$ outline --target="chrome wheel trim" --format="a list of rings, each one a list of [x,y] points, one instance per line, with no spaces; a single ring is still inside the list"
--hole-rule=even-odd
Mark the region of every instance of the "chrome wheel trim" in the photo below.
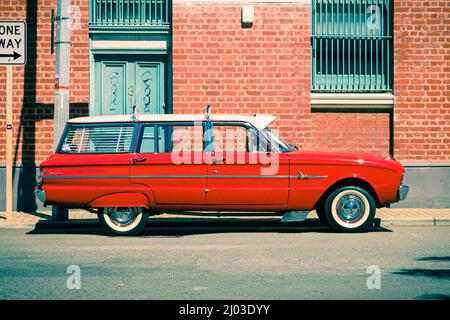
[[[354,194],[347,194],[341,197],[337,203],[337,212],[340,219],[349,223],[354,223],[361,219],[363,215],[365,210],[365,206],[362,199],[358,196]]]
[[[108,207],[104,209],[103,216],[105,221],[110,228],[114,230],[122,232],[126,232],[131,230],[135,228],[141,222],[142,218],[142,209],[135,207]]]
[[[366,196],[362,193],[356,190],[350,190],[341,191],[333,200],[331,207],[331,211],[334,221],[341,226],[349,229],[353,229],[358,227],[365,223],[369,216],[370,212],[370,204]]]

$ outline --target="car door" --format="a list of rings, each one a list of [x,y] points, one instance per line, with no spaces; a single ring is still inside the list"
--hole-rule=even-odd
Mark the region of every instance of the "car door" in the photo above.
[[[130,176],[132,183],[144,185],[153,193],[156,204],[161,206],[180,205],[188,206],[195,205],[205,205],[205,195],[207,167],[203,160],[202,153],[203,144],[202,131],[202,125],[191,122],[167,123],[142,124],[136,151],[132,158]]]
[[[288,198],[289,180],[289,158],[283,153],[269,153],[258,147],[259,143],[255,144],[251,142],[256,139],[264,139],[255,128],[247,124],[241,123],[215,123],[213,125],[213,147],[214,151],[211,155],[211,160],[208,166],[206,205],[233,205],[249,209],[256,205],[275,205],[281,208],[285,206]]]

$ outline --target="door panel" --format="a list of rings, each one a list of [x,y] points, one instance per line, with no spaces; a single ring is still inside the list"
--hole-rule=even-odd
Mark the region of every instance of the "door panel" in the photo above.
[[[207,169],[205,164],[174,164],[170,153],[166,153],[158,154],[151,153],[147,154],[136,154],[136,157],[146,158],[141,162],[136,162],[131,165],[131,182],[145,185],[152,191],[155,197],[157,205],[204,205],[205,199],[206,173]]]
[[[205,195],[207,166],[202,157],[202,127],[191,124],[164,123],[164,124],[147,125],[142,128],[141,140],[137,152],[133,157],[131,167],[131,182],[147,186],[154,194],[156,204],[161,206],[168,205],[205,205]],[[196,145],[196,141],[201,142]]]
[[[140,113],[144,113],[157,114],[165,112],[164,93],[164,64],[161,63],[136,62],[136,102],[139,109]]]
[[[289,160],[286,154],[261,152],[264,139],[256,129],[245,124],[229,123],[213,123],[213,138],[214,151],[208,169],[206,205],[240,205],[244,208],[259,205],[277,205],[281,209],[287,204],[289,187]]]
[[[286,155],[282,154],[278,154],[279,158],[278,163],[266,164],[266,154],[256,154],[247,153],[240,155],[226,156],[223,163],[215,163],[208,165],[208,170],[206,204],[211,205],[231,204],[238,205],[279,205],[283,207],[287,204],[289,185],[289,161]]]
[[[126,83],[127,79],[126,72],[126,62],[102,62],[101,87],[101,95],[100,99],[101,113],[103,115],[119,115],[125,113]]]

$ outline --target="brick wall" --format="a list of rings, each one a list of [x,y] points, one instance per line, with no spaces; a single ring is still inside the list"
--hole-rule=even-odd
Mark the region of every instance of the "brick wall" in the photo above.
[[[407,1],[395,0],[394,28],[394,64],[395,116],[394,144],[396,155],[401,159],[413,161],[450,161],[450,1]]]
[[[254,3],[255,22],[251,28],[241,28],[241,4],[211,3],[174,3],[173,12],[173,92],[175,113],[203,112],[205,105],[210,103],[215,113],[273,113],[279,117],[275,125],[289,142],[300,145],[301,148],[343,150],[351,151],[360,150],[385,155],[389,153],[389,118],[388,114],[346,113],[311,113],[310,98],[310,54],[310,5],[306,3]]]
[[[14,66],[13,105],[13,113],[14,159],[16,163],[40,162],[52,153],[53,137],[53,115],[55,64],[55,54],[52,50],[52,10],[56,10],[56,0],[27,1],[23,0],[2,0],[0,6],[0,20],[26,20],[28,28],[28,62],[26,66]],[[77,6],[72,12],[78,20],[81,27],[72,31],[71,88],[71,116],[86,114],[88,109],[89,93],[88,18],[88,2],[84,0],[72,0],[72,5]],[[5,162],[5,137],[4,130],[6,115],[6,87],[5,66],[0,66],[0,124],[2,129],[0,133],[0,163]],[[56,38],[56,28],[54,34]]]
[[[252,28],[242,28],[240,22],[240,4],[234,3],[173,3],[173,93],[175,113],[203,112],[205,104],[210,103],[216,113],[272,113],[280,117],[275,124],[287,140],[307,149],[358,150],[381,154],[389,153],[389,115],[385,113],[312,113],[310,103],[310,6],[307,2],[293,3],[255,3],[255,22]],[[449,41],[449,15],[450,1],[421,1],[407,2],[395,0],[395,84],[394,146],[397,159],[416,161],[449,161],[450,135],[449,76],[450,72]],[[14,112],[15,162],[42,162],[52,151],[52,135],[54,68],[55,55],[51,49],[51,12],[56,9],[56,0],[27,1],[23,0],[2,0],[0,4],[0,20],[27,19],[29,31],[27,67],[14,66]],[[71,91],[71,116],[87,114],[89,101],[88,0],[72,0],[72,4],[79,7],[79,29],[72,32]],[[0,127],[5,127],[6,91],[5,67],[0,65]],[[5,162],[5,130],[0,130],[0,164]]]

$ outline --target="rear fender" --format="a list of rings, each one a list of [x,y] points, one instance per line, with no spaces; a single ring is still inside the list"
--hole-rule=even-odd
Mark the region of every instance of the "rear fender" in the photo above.
[[[93,208],[98,207],[142,207],[150,210],[150,202],[148,198],[145,194],[139,193],[126,193],[115,193],[102,196],[90,202],[88,206]]]

